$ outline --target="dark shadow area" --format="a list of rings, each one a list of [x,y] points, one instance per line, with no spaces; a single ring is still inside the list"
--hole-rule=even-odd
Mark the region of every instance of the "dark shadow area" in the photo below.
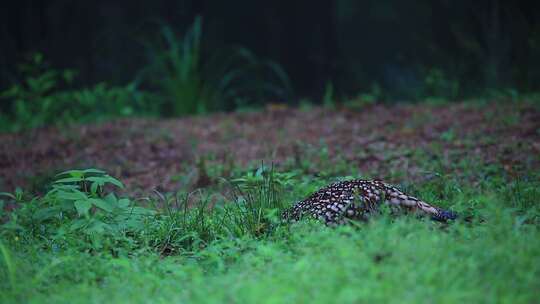
[[[296,96],[320,100],[331,83],[335,95],[342,97],[381,90],[387,98],[406,100],[435,95],[457,98],[481,93],[486,89],[511,89],[529,91],[539,89],[540,63],[537,55],[540,51],[540,5],[534,1],[417,1],[413,2],[393,1],[279,1],[267,2],[240,0],[233,3],[220,1],[76,1],[26,1],[6,4],[0,14],[2,21],[0,36],[2,66],[0,88],[6,88],[23,78],[17,66],[29,54],[40,51],[51,66],[60,69],[69,68],[78,71],[77,84],[86,86],[103,81],[115,86],[129,83],[151,62],[146,45],[155,43],[164,24],[180,37],[186,33],[198,15],[202,17],[203,30],[200,53],[202,62],[208,62],[213,55],[227,47],[241,46],[260,57],[278,63],[288,75]],[[295,102],[290,93],[273,96],[273,101]],[[219,108],[233,108],[242,102],[231,102]]]

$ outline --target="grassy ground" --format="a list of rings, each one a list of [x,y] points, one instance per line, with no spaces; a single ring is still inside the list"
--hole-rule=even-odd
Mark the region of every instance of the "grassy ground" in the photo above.
[[[457,211],[461,216],[457,221],[445,224],[410,215],[392,216],[384,212],[369,221],[332,229],[307,219],[297,223],[283,223],[278,216],[283,209],[326,183],[349,176],[371,176],[329,156],[323,149],[312,155],[308,164],[290,159],[287,166],[250,170],[239,164],[227,170],[222,163],[199,164],[210,182],[204,191],[150,194],[147,199],[136,199],[131,193],[122,199],[115,180],[97,171],[65,173],[40,196],[30,193],[16,193],[1,198],[11,212],[0,214],[5,223],[1,229],[0,266],[0,301],[4,303],[90,303],[94,302],[137,303],[181,302],[208,303],[359,302],[434,303],[535,303],[540,289],[540,176],[535,166],[510,166],[504,162],[494,162],[473,153],[475,147],[460,145],[462,152],[457,158],[443,146],[439,158],[418,148],[405,154],[408,166],[393,166],[386,173],[409,193],[439,206]],[[516,154],[523,164],[535,164],[539,155],[525,155],[525,149],[514,145],[513,158]],[[446,132],[442,141],[456,142],[464,138],[458,131]],[[422,168],[423,179],[409,179],[411,168]],[[230,182],[218,183],[225,170]],[[502,129],[503,133],[512,128],[514,122]],[[390,158],[377,161],[383,164],[391,162]],[[439,144],[439,138],[425,144]],[[501,138],[491,137],[498,145]]]
[[[259,240],[248,238],[218,242],[190,257],[173,257],[161,258],[154,254],[116,258],[101,254],[93,255],[70,251],[51,253],[34,252],[18,253],[15,262],[17,269],[13,290],[4,284],[2,295],[4,303],[32,302],[75,303],[107,302],[128,303],[190,302],[203,303],[274,303],[278,302],[355,303],[359,302],[428,303],[456,303],[463,302],[486,303],[534,303],[538,298],[540,268],[537,257],[540,252],[538,229],[529,227],[517,228],[509,215],[502,215],[496,222],[473,228],[456,225],[443,232],[425,223],[403,220],[392,223],[380,220],[358,230],[347,228],[332,230],[302,225],[293,228],[293,235],[282,235],[281,239]]]

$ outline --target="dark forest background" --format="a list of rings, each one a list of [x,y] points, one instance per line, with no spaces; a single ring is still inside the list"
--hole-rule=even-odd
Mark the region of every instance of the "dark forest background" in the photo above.
[[[280,86],[287,86],[284,94],[257,95],[261,102],[295,102],[305,97],[317,103],[330,93],[336,99],[349,97],[364,92],[394,101],[415,99],[436,95],[454,99],[481,94],[491,89],[499,90],[534,91],[540,87],[540,4],[536,1],[465,0],[413,1],[384,0],[292,1],[109,1],[23,0],[3,5],[1,12],[0,55],[1,65],[0,88],[5,89],[25,79],[19,64],[28,60],[29,54],[42,54],[37,63],[46,62],[48,68],[74,70],[77,76],[71,83],[75,86],[87,86],[104,82],[111,86],[124,85],[140,78],[142,72],[158,55],[149,54],[149,45],[154,45],[166,28],[181,38],[189,31],[200,15],[201,37],[197,54],[207,66],[217,66],[210,60],[218,53],[227,58],[226,48],[241,47],[258,60],[269,60],[282,79]],[[242,103],[224,101],[221,109],[232,109]],[[152,89],[153,85],[141,80],[136,89]],[[7,97],[2,104],[3,110],[9,111],[11,101]]]

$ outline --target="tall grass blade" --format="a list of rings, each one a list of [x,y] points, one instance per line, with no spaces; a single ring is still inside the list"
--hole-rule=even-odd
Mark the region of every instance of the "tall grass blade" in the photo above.
[[[13,262],[9,251],[0,240],[0,251],[2,254],[3,260],[6,267],[9,282],[12,289],[15,289],[16,285],[15,276],[15,267]]]

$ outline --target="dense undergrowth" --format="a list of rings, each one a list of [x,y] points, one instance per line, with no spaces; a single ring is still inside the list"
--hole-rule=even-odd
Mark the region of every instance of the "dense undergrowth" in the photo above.
[[[211,190],[171,194],[156,194],[144,199],[120,198],[115,193],[115,188],[123,186],[119,181],[99,170],[74,170],[60,174],[45,195],[38,197],[19,191],[13,194],[3,194],[3,203],[17,206],[12,212],[2,214],[0,274],[1,301],[5,303],[24,302],[205,302],[396,302],[403,303],[498,302],[529,303],[535,301],[540,283],[540,264],[536,263],[540,250],[539,175],[533,171],[517,179],[505,175],[502,170],[470,164],[469,176],[462,179],[441,173],[419,185],[405,185],[408,192],[440,206],[458,211],[462,217],[455,222],[443,224],[412,216],[392,217],[384,213],[368,221],[332,229],[307,219],[298,223],[287,223],[280,220],[279,213],[293,202],[335,178],[330,176],[314,180],[296,171],[278,172],[265,166],[238,175],[229,182],[224,182],[223,191]]]
[[[0,88],[0,132],[11,132],[47,126],[63,126],[76,123],[101,121],[113,118],[134,116],[153,117],[176,117],[192,114],[201,114],[222,110],[230,110],[239,106],[256,105],[265,100],[285,100],[291,97],[292,89],[288,75],[279,64],[269,60],[262,59],[247,49],[239,47],[224,48],[203,57],[202,42],[202,18],[196,18],[193,24],[182,36],[169,26],[161,25],[156,39],[140,41],[146,51],[147,62],[128,84],[114,85],[105,82],[83,87],[77,80],[77,71],[70,69],[59,69],[50,65],[42,53],[30,53],[18,66],[17,80],[8,88]]]

